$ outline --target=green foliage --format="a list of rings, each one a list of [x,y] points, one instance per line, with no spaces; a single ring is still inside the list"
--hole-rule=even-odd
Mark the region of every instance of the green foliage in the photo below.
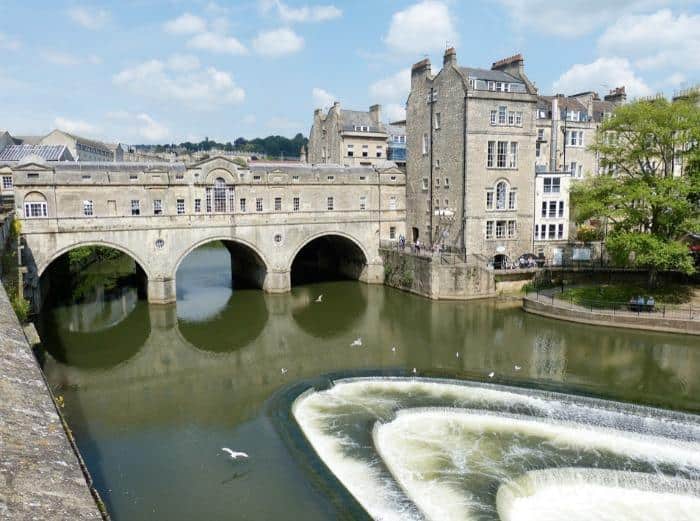
[[[18,318],[21,323],[26,323],[28,319],[31,310],[29,301],[25,299],[22,295],[16,294],[11,298],[11,304]]]
[[[690,251],[678,241],[687,231],[697,230],[700,222],[700,148],[700,109],[695,103],[683,100],[672,103],[662,99],[631,103],[617,109],[611,118],[602,123],[591,149],[600,155],[601,166],[610,172],[574,184],[571,191],[571,203],[576,212],[575,219],[579,224],[590,220],[603,221],[611,231],[606,241],[607,250],[618,263],[650,269],[650,284],[657,270],[676,270],[692,274],[693,266]],[[674,176],[674,165],[679,158],[683,164],[683,176]]]
[[[576,234],[576,240],[583,242],[589,242],[601,240],[603,237],[601,230],[599,228],[589,225],[582,225],[578,227]]]
[[[76,248],[68,252],[69,265],[72,272],[79,271],[96,262],[118,259],[124,255],[122,252],[113,248],[100,246],[85,246]]]
[[[402,256],[400,262],[393,266],[390,262],[385,262],[385,278],[387,285],[400,288],[407,289],[411,287],[413,283],[413,272],[409,267],[405,257]]]
[[[625,308],[631,298],[642,296],[648,297],[653,296],[657,303],[672,304],[682,304],[687,303],[692,299],[693,289],[690,285],[671,284],[661,285],[651,290],[645,286],[637,284],[602,284],[604,285],[586,286],[569,288],[556,297],[580,305],[605,308],[613,307],[616,303]]]
[[[179,144],[147,145],[136,145],[137,149],[152,150],[158,153],[168,152],[185,151],[189,153],[203,151],[207,152],[216,149],[232,152],[239,151],[273,157],[298,157],[302,147],[308,145],[308,140],[300,133],[290,139],[283,136],[273,135],[262,138],[257,138],[250,140],[240,137],[233,142],[220,143],[207,138],[199,143],[185,142]]]
[[[606,245],[608,252],[617,264],[649,269],[655,271],[676,270],[690,275],[695,272],[694,262],[686,244],[679,241],[665,239],[648,233],[630,232],[620,232],[609,235]]]

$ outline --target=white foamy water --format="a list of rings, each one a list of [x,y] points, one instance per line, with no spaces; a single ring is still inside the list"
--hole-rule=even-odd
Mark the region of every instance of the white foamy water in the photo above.
[[[329,468],[373,518],[385,520],[506,519],[599,519],[632,520],[655,509],[632,509],[633,503],[658,505],[659,516],[664,512],[663,505],[675,503],[678,519],[700,519],[683,517],[698,502],[697,483],[700,478],[700,423],[690,416],[665,414],[657,410],[574,398],[535,391],[529,392],[494,386],[395,378],[370,378],[343,380],[327,391],[305,393],[294,402],[293,414],[314,449]],[[592,503],[612,502],[608,510],[585,513],[585,501],[577,503],[578,498],[587,496]],[[578,512],[585,517],[570,517],[566,504],[577,505]],[[616,476],[593,474],[591,468],[609,469]],[[644,494],[651,499],[645,503],[637,500]],[[643,517],[647,519],[677,519],[673,517]],[[641,476],[650,478],[643,488]],[[556,506],[553,502],[558,494],[562,499]],[[666,487],[648,485],[663,482]]]
[[[657,521],[694,521],[700,517],[700,481],[673,479],[660,479],[655,475],[619,471],[563,468],[528,472],[524,476],[500,487],[497,496],[498,512],[502,521],[565,521],[614,520]]]

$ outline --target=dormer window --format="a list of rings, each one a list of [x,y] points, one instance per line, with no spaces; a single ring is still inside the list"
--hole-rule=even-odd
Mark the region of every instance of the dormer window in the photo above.
[[[370,131],[370,127],[369,126],[361,125],[356,125],[352,128],[354,128],[354,131],[364,132],[368,132]]]

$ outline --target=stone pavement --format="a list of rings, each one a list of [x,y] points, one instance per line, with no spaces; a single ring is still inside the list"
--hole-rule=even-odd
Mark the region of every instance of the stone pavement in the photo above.
[[[26,340],[21,327],[12,309],[4,289],[0,283],[0,519],[11,521],[28,520],[65,520],[102,519],[87,483],[78,459],[71,446],[55,408],[41,371]]]

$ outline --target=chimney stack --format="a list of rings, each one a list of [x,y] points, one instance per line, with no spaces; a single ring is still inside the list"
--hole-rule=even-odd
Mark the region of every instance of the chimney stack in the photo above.
[[[610,90],[609,94],[604,97],[604,100],[618,104],[624,104],[627,98],[625,86],[621,86],[614,89]]]
[[[443,67],[450,65],[457,65],[457,59],[456,50],[453,46],[445,50],[443,61]]]
[[[371,121],[376,125],[379,126],[381,117],[381,105],[377,104],[370,106],[369,110],[370,116]]]

